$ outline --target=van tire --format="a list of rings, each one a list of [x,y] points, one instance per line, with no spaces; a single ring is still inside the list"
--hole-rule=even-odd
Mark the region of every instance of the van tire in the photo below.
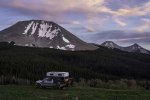
[[[41,84],[37,83],[39,84],[36,84],[37,89],[38,88],[42,88]]]

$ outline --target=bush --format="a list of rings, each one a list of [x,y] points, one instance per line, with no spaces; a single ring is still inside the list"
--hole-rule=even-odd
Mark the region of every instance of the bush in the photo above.
[[[99,79],[94,79],[88,80],[86,81],[85,79],[81,78],[80,79],[78,83],[75,83],[79,86],[88,86],[98,88],[114,89],[121,89],[128,90],[126,89],[130,90],[129,89],[133,90],[146,89],[150,89],[150,81],[141,81],[129,80],[125,79],[115,80],[110,80],[106,81]]]
[[[0,76],[0,85],[6,85],[11,84],[24,85],[30,85],[33,83],[29,80],[25,79],[21,79],[14,76],[10,77],[12,76],[2,76],[4,75]]]

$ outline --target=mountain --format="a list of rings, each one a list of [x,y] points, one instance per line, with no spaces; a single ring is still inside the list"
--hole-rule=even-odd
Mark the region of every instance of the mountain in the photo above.
[[[102,46],[113,49],[115,48],[120,49],[122,49],[122,47],[118,45],[111,41],[106,41],[100,45]]]
[[[140,46],[141,45],[136,44],[130,45],[132,46],[124,47],[120,46],[111,41],[107,41],[103,43],[100,45],[108,48],[113,49],[115,49],[113,48],[119,49],[123,51],[130,52],[142,53],[146,54],[150,54],[150,51],[147,50]]]
[[[133,52],[141,53],[150,54],[150,51],[149,51],[137,44],[133,44],[133,45],[126,47],[124,47],[124,51]]]
[[[66,50],[70,50],[74,51],[75,50],[94,50],[99,48],[91,44],[85,42],[80,39],[62,27],[57,24],[53,22],[40,20],[30,20],[28,21],[21,21],[10,27],[1,31],[0,32],[0,42],[5,41],[9,42],[14,41],[15,43],[15,45],[25,46],[36,47],[45,47],[59,49]]]

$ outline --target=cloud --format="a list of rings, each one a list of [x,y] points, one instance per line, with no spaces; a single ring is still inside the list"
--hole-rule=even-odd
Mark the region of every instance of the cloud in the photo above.
[[[122,8],[117,10],[117,11],[112,14],[117,17],[122,16],[122,17],[127,16],[140,16],[145,14],[146,13],[142,11],[141,12],[140,7],[132,7],[134,8],[130,7],[132,8],[127,7],[126,8]]]
[[[115,41],[125,43],[142,43],[149,44],[150,42],[150,32],[144,32],[140,33],[142,32],[132,31],[124,31],[114,30],[112,31],[107,31],[101,32],[97,34],[88,36],[88,40],[90,40],[90,41],[99,43],[107,40]]]
[[[142,32],[150,30],[149,27],[150,29],[150,19],[144,18],[143,20],[142,18],[143,24],[137,27],[135,27],[135,31],[136,30],[140,32]]]
[[[31,18],[35,18],[47,20],[51,20],[59,24],[68,24],[76,26],[78,25],[83,27],[84,26],[86,25],[88,28],[84,28],[88,31],[89,27],[94,31],[95,30],[96,31],[100,29],[104,22],[108,21],[112,21],[116,23],[121,27],[118,28],[126,27],[129,25],[128,21],[126,21],[125,17],[142,16],[150,14],[150,1],[144,3],[139,6],[139,5],[130,6],[122,4],[123,5],[116,9],[112,9],[111,7],[105,5],[109,4],[110,0],[29,0],[0,0],[0,7],[6,8],[10,10],[18,13],[18,17],[20,13],[20,15],[29,16],[34,16]],[[147,28],[148,24],[140,28],[141,30]],[[113,5],[112,3],[109,5]],[[116,1],[112,2],[115,3],[115,2]],[[121,3],[123,2],[121,1],[120,1]],[[112,24],[112,22],[109,23]],[[76,18],[74,17],[77,16]]]
[[[118,9],[118,10],[113,12],[112,14],[115,16],[129,17],[130,16],[143,16],[149,14],[150,14],[150,1],[148,2],[147,2],[139,6],[135,6],[131,7],[126,6],[126,7]]]
[[[42,14],[47,16],[48,15],[60,15],[65,13],[63,12],[70,12],[68,11],[75,12],[80,12],[86,14],[95,14],[93,13],[99,14],[104,13],[112,15],[113,17],[126,16],[140,16],[145,15],[150,13],[150,1],[145,3],[140,6],[133,6],[131,7],[127,6],[123,6],[123,7],[116,10],[113,10],[106,6],[109,2],[109,0],[29,0],[31,1],[23,0],[1,0],[0,2],[0,6],[7,7],[14,9],[21,13],[23,11],[41,14],[42,16]]]
[[[100,5],[99,6],[104,3],[104,0],[37,0],[39,1],[35,0],[31,0],[29,3],[29,1],[21,0],[5,0],[8,2],[6,2],[4,0],[0,1],[1,2],[3,2],[0,5],[6,7],[15,8],[19,8],[14,10],[18,10],[18,11],[23,9],[25,10],[37,12],[38,11],[46,14],[51,13],[49,14],[54,13],[58,14],[59,13],[63,13],[67,11],[75,11],[88,12],[92,11],[93,13],[93,11],[96,7],[96,5]]]
[[[70,24],[75,25],[81,25],[82,23],[76,20],[73,20],[73,22],[72,20]]]
[[[114,19],[114,20],[119,26],[123,27],[127,25],[126,23],[118,19]]]
[[[92,27],[88,26],[84,26],[84,28],[86,31],[87,32],[95,32],[96,30]]]
[[[88,16],[89,17],[90,16],[92,17],[97,16],[98,9],[96,9],[100,7],[104,4],[104,0],[29,0],[31,1],[23,0],[1,0],[0,2],[0,6],[4,8],[10,9],[12,12],[14,11],[20,14],[28,16],[35,16],[37,18],[46,20],[50,20],[55,21],[55,22],[60,24],[65,23],[71,23],[71,21],[73,21],[75,22],[73,18],[68,19],[66,16],[73,17],[73,15],[69,15],[70,13],[70,12],[77,16],[85,16],[85,19],[83,20],[89,20]],[[76,20],[79,21],[81,20]]]
[[[147,2],[143,4],[140,5],[142,6],[135,6],[131,7],[127,6],[123,6],[122,8],[118,8],[117,10],[114,10],[105,5],[109,3],[109,0],[29,0],[31,1],[23,0],[1,0],[0,2],[0,6],[2,7],[9,8],[12,10],[24,15],[32,16],[36,16],[36,17],[41,19],[52,20],[58,23],[71,23],[70,20],[75,20],[73,19],[68,20],[66,17],[67,16],[72,16],[68,14],[70,13],[68,12],[74,13],[74,15],[83,16],[85,16],[85,20],[89,20],[89,16],[92,17],[97,17],[97,19],[99,19],[99,15],[105,15],[112,17],[112,18],[119,26],[123,27],[129,25],[121,20],[119,19],[124,19],[120,17],[140,16],[142,16],[150,13],[150,2]],[[95,20],[94,18],[93,20]],[[100,22],[102,22],[101,20]],[[94,24],[94,21],[93,22]]]

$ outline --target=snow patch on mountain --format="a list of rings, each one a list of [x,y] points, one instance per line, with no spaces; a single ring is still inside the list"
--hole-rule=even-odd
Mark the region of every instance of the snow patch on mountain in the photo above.
[[[55,27],[52,31],[52,26],[53,28],[52,24],[47,23],[43,21],[42,21],[41,25],[40,23],[37,23],[33,21],[27,25],[25,29],[24,33],[21,34],[27,34],[30,29],[32,30],[30,35],[36,34],[35,33],[37,29],[38,31],[38,37],[45,37],[51,39],[52,39],[56,36],[57,36],[58,33],[61,32],[60,28],[59,27]],[[68,42],[66,38],[65,40],[67,42]],[[38,26],[39,24],[39,28]]]
[[[32,30],[31,35],[35,33],[36,29],[37,29],[38,23],[34,23],[32,26]]]
[[[57,34],[61,31],[60,28],[55,27],[54,31],[53,29],[52,31],[52,25],[48,25],[48,23],[44,23],[44,21],[40,26],[39,33],[39,37],[45,37],[51,39],[53,39],[56,35],[57,37]]]
[[[53,46],[48,47],[51,48],[53,48]]]
[[[71,44],[65,46],[72,49],[76,48],[75,47],[75,45]]]
[[[35,47],[35,45],[33,44],[25,44],[25,46],[30,47]]]
[[[50,32],[47,32],[46,35],[46,37],[50,38],[48,39],[53,39],[56,35],[57,37],[57,35],[61,30],[58,28],[54,28],[56,29]]]
[[[29,46],[29,44],[25,44],[25,46]]]
[[[49,32],[50,29],[51,31],[52,25],[48,25],[47,23],[42,23],[41,25],[40,23],[39,33],[39,37],[48,37],[46,33]]]
[[[57,46],[57,49],[64,50],[68,50],[64,47]]]
[[[70,41],[63,36],[65,35],[62,35],[63,41],[67,43],[70,43]]]
[[[75,45],[71,44],[68,45],[64,46],[66,47],[62,46],[62,47],[58,45],[57,44],[57,49],[63,50],[67,50],[68,47],[71,51],[74,51],[75,49]]]
[[[108,43],[108,41],[105,45],[105,46],[110,48],[114,48],[114,47],[113,43]]]
[[[27,33],[31,27],[34,22],[32,21],[26,28],[24,32],[24,33],[21,34],[27,34]]]

